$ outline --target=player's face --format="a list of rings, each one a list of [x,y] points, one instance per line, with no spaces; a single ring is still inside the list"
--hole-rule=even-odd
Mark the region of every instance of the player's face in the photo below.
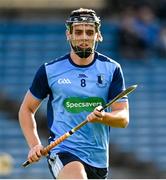
[[[98,37],[96,32],[95,25],[93,24],[81,23],[83,24],[73,24],[72,34],[71,32],[70,36],[70,40],[73,46],[77,46],[83,49],[88,48],[92,48],[92,50],[94,46],[96,41],[97,41],[97,37]]]

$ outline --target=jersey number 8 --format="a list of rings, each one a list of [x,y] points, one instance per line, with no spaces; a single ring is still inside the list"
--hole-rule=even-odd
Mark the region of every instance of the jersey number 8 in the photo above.
[[[81,79],[81,86],[84,87],[86,86],[86,80],[85,79]]]

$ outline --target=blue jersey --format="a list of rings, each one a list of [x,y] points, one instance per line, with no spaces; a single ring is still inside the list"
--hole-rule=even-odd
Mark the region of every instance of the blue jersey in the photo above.
[[[42,100],[49,95],[49,98],[47,108],[47,113],[48,125],[50,129],[50,142],[55,140],[86,119],[87,115],[94,110],[95,107],[107,103],[125,89],[125,85],[122,71],[120,65],[113,60],[97,52],[95,52],[94,60],[90,65],[79,66],[73,63],[69,54],[66,55],[49,63],[46,63],[40,67],[36,74],[30,89],[31,93],[37,98]],[[67,151],[75,155],[88,164],[95,167],[102,168],[108,167],[108,155],[110,131],[110,127],[106,125],[98,123],[88,123],[60,144],[51,150],[51,153],[54,153]],[[127,101],[123,97],[120,101]]]

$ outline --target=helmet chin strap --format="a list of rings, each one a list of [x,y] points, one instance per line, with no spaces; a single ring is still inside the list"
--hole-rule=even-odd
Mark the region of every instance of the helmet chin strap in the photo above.
[[[81,58],[88,58],[93,52],[94,54],[94,50],[91,48],[81,48],[78,46],[73,46],[71,42],[71,46],[75,53]]]

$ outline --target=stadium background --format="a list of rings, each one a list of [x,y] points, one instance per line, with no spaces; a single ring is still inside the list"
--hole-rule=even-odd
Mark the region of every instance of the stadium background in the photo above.
[[[134,16],[133,12],[129,11],[134,7],[136,10],[145,5],[151,8],[155,16],[153,25],[157,21],[158,29],[165,28],[165,18],[166,0],[147,0],[145,1],[137,0],[133,2],[128,0],[48,0],[1,0],[0,3],[0,178],[6,179],[15,178],[21,179],[28,178],[35,178],[42,179],[47,178],[52,178],[47,168],[46,158],[44,158],[38,163],[32,165],[24,170],[21,166],[22,162],[26,159],[28,148],[24,139],[18,123],[17,112],[23,97],[27,90],[38,67],[44,62],[49,61],[67,52],[69,48],[65,38],[65,20],[71,10],[81,7],[94,8],[101,17],[102,23],[101,30],[105,41],[98,45],[98,50],[118,61],[122,66],[126,80],[126,86],[138,84],[138,88],[133,94],[129,95],[130,107],[130,123],[127,129],[112,129],[110,140],[110,162],[112,178],[118,179],[141,178],[147,179],[160,178],[166,178],[166,98],[165,92],[166,90],[166,44],[165,39],[166,35],[161,37],[165,44],[165,50],[164,45],[159,48],[158,45],[161,42],[156,39],[157,45],[151,46],[152,42],[148,44],[136,44],[134,40],[135,49],[130,45],[126,50],[121,31],[126,11]],[[46,132],[45,101],[37,115],[39,133],[44,145],[46,145],[48,135]],[[141,34],[145,37],[146,38],[148,34]]]

